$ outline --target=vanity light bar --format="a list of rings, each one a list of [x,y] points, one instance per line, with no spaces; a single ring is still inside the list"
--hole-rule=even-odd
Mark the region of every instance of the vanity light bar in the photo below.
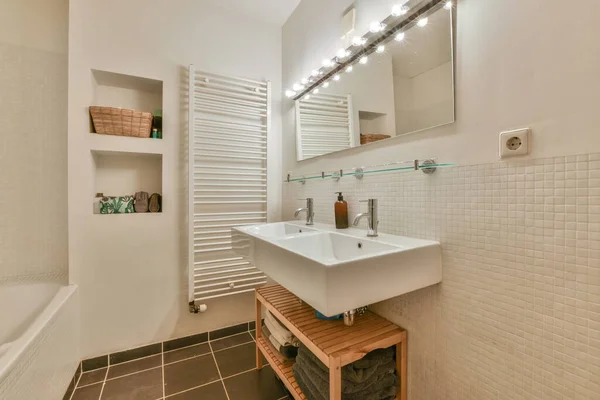
[[[340,57],[343,49],[338,50],[337,56],[332,59],[327,59],[323,61],[324,68],[313,70],[311,75],[313,79],[308,81],[305,85],[294,84],[293,90],[286,90],[285,96],[294,100],[300,100],[317,88],[322,86],[327,88],[329,80],[343,72],[352,72],[352,65],[362,60],[363,65],[368,59],[368,55],[375,52],[390,40],[395,39],[399,41],[403,39],[402,32],[415,25],[423,27],[427,24],[427,16],[443,8],[450,10],[454,7],[451,0],[433,0],[418,8],[410,8],[406,5],[393,7],[391,15],[382,22],[373,22],[370,26],[370,33],[362,37],[354,37],[351,44],[358,49],[353,52],[346,50],[347,57]],[[386,30],[391,23],[397,24]],[[400,21],[395,23],[399,17],[403,17]]]

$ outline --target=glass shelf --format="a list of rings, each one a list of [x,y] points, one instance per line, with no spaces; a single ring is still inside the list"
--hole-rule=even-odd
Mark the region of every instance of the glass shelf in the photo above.
[[[361,179],[364,175],[373,174],[394,172],[407,171],[414,171],[419,170],[426,173],[433,173],[436,168],[452,167],[457,165],[453,163],[437,163],[427,162],[425,163],[420,163],[416,168],[414,164],[410,166],[398,166],[386,165],[370,167],[359,167],[353,168],[346,172],[344,170],[333,172],[321,172],[320,174],[312,173],[297,177],[288,176],[288,179],[284,180],[284,183],[299,182],[305,182],[311,180],[332,178],[330,179],[337,179],[348,176],[353,176]],[[397,163],[400,164],[407,164],[405,163]]]

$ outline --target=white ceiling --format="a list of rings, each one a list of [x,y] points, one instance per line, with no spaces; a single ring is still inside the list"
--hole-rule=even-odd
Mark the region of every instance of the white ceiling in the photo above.
[[[219,7],[248,16],[250,18],[282,26],[297,7],[301,0],[202,0],[205,4]]]

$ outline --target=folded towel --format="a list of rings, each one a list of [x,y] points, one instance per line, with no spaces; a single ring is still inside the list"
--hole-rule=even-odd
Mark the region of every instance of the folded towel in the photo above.
[[[359,383],[347,380],[344,368],[342,370],[342,394],[352,394],[373,388],[379,381],[389,376],[395,377],[395,361],[389,361],[388,363],[382,364],[366,379]],[[306,355],[307,351],[301,349],[296,359],[296,363],[300,364],[303,369],[311,374],[311,376],[317,377],[323,381],[328,382],[329,378],[329,371],[326,367],[323,369],[315,363],[310,360]],[[394,381],[389,385],[392,385]]]
[[[290,360],[294,359],[297,355],[298,351],[298,347],[288,344],[282,346],[277,340],[270,332],[269,328],[267,326],[263,326],[263,336],[268,338],[271,343],[277,352],[278,351],[285,359]]]
[[[275,349],[276,350],[279,352],[281,352],[281,344],[272,336],[274,335],[269,335],[268,338],[271,343]]]
[[[384,349],[378,349],[370,352],[361,359],[356,361],[357,362],[352,363],[354,369],[363,369],[367,368],[387,362],[394,359],[395,353],[395,348],[394,346]]]
[[[292,369],[297,382],[300,387],[303,391],[308,400],[325,400],[329,399],[329,379],[324,380],[319,376],[313,374],[313,371],[308,368],[306,364],[296,362]],[[397,393],[398,385],[399,387],[397,375],[388,373],[384,375],[369,387],[350,394],[342,392],[342,400],[383,400],[394,399]]]
[[[265,322],[269,321],[271,328],[271,333],[277,338],[278,336],[282,338],[282,344],[288,343],[292,343],[293,339],[293,334],[274,317],[268,309],[265,316]]]
[[[305,372],[301,365],[296,362],[292,368],[296,381],[302,390],[307,400],[328,400],[329,398],[328,394],[321,394],[314,382],[309,377]]]
[[[349,382],[356,383],[362,383],[366,381],[374,375],[380,365],[389,365],[389,363],[393,361],[395,352],[393,347],[385,349],[379,349],[369,353],[362,359],[357,361],[342,368],[342,379]],[[307,358],[328,374],[329,372],[328,368],[313,354],[305,346],[301,345],[300,355]]]
[[[290,341],[286,340],[286,336],[282,335],[280,331],[277,328],[269,319],[265,318],[264,323],[270,333],[279,344],[281,346],[283,346],[290,343]]]
[[[350,394],[342,394],[343,400],[379,400],[396,397],[399,385],[398,378],[395,374],[387,374],[373,385],[370,388]]]

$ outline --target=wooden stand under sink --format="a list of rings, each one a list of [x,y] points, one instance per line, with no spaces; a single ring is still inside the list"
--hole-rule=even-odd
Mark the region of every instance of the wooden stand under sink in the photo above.
[[[256,290],[256,368],[261,369],[263,365],[261,352],[296,400],[306,400],[293,375],[292,368],[294,361],[286,361],[272,346],[268,339],[262,335],[261,319],[262,321],[261,305],[265,307],[277,318],[316,356],[330,369],[330,400],[342,400],[341,387],[342,383],[341,372],[342,367],[360,359],[373,350],[396,345],[396,369],[401,383],[395,400],[407,400],[407,334],[405,330],[370,311],[361,316],[356,316],[354,326],[345,326],[342,320],[326,321],[316,318],[314,309],[302,301],[280,285],[263,286]]]

